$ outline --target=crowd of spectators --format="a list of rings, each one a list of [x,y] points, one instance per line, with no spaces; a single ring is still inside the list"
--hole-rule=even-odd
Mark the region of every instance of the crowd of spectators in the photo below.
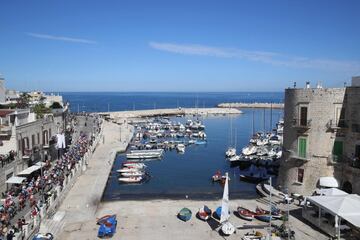
[[[30,217],[35,218],[39,213],[39,208],[48,203],[49,197],[56,193],[56,187],[59,186],[62,190],[64,183],[65,177],[69,176],[71,170],[75,168],[75,164],[85,155],[92,143],[92,136],[88,136],[80,131],[76,141],[72,143],[65,153],[52,163],[49,159],[44,164],[43,168],[33,173],[21,184],[13,184],[9,190],[5,193],[2,193],[2,201],[0,207],[0,240],[4,239],[9,240],[13,239],[15,233],[23,230],[23,226],[27,224],[23,215],[31,211]],[[26,208],[29,208],[29,211],[21,211]],[[74,117],[72,120],[77,121]]]

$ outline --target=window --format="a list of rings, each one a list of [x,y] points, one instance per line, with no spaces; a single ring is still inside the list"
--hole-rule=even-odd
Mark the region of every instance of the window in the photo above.
[[[338,127],[345,127],[345,108],[341,107],[337,107],[336,110],[336,122],[338,123]]]
[[[306,155],[307,151],[307,139],[304,137],[299,137],[298,140],[298,156],[302,158],[306,158],[307,154]]]
[[[360,133],[360,125],[358,124],[352,124],[352,132],[359,133]]]
[[[35,135],[33,133],[32,138],[32,147],[36,146],[35,145]]]
[[[40,144],[40,133],[37,133],[37,144]]]
[[[343,141],[336,141],[334,142],[333,151],[333,160],[337,161],[341,159],[339,159],[343,154]]]
[[[300,107],[300,126],[307,126],[307,109],[309,108],[305,107]]]
[[[298,168],[297,181],[297,182],[302,183],[303,183],[304,177],[304,169],[300,168]]]
[[[356,145],[355,148],[355,157],[360,158],[360,145]]]

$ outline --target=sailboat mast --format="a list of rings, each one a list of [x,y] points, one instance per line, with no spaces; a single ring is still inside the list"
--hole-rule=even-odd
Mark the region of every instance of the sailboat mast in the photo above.
[[[272,129],[272,101],[270,104],[270,133]]]
[[[255,117],[254,108],[252,108],[252,137],[255,133],[255,131],[254,120],[255,122],[254,117]]]

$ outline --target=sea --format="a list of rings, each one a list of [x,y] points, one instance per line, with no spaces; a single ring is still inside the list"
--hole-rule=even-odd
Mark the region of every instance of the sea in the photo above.
[[[230,198],[243,198],[254,196],[256,192],[254,184],[241,181],[239,176],[242,172],[247,171],[249,166],[232,166],[225,156],[226,149],[231,145],[235,145],[239,153],[248,143],[253,131],[270,131],[283,116],[283,111],[278,109],[242,109],[242,114],[230,116],[219,115],[202,117],[201,119],[206,127],[207,145],[191,145],[187,147],[184,154],[180,154],[175,151],[166,151],[162,159],[146,162],[147,180],[139,184],[125,184],[118,181],[119,175],[116,171],[125,160],[125,154],[119,154],[116,158],[112,167],[102,199],[103,201],[126,200],[159,199],[221,199],[223,189],[221,184],[212,182],[211,178],[216,171],[227,172],[230,178],[229,186]],[[97,92],[87,93],[83,92],[79,93],[62,93],[64,100],[70,103],[71,112],[97,112],[162,108],[191,107],[213,107],[222,102],[271,103],[283,103],[283,93],[273,92],[205,93],[141,93],[137,92],[129,93],[103,93]],[[189,117],[173,117],[172,121],[184,123]]]

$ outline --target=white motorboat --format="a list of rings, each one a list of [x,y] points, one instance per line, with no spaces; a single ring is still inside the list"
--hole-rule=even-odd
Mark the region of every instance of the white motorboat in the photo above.
[[[242,154],[246,156],[248,156],[256,153],[257,151],[257,147],[253,145],[249,145],[251,146],[244,147],[242,150]]]
[[[130,153],[126,154],[126,157],[129,159],[144,159],[155,158],[159,158],[163,155],[161,153],[155,152],[151,152],[149,153]]]
[[[130,183],[137,183],[142,181],[143,177],[139,176],[137,177],[121,177],[117,179],[121,182]]]
[[[236,155],[229,158],[230,163],[231,162],[235,162],[240,160],[240,156],[238,155]]]
[[[139,168],[131,167],[123,167],[125,168],[118,169],[117,171],[118,173],[133,172],[137,172],[141,170]]]
[[[232,157],[236,155],[236,148],[232,147],[229,147],[227,151],[225,152],[225,156],[229,158]]]
[[[159,154],[157,153],[163,154],[164,150],[162,149],[151,149],[149,150],[133,150],[129,152],[132,154],[145,154],[149,153],[150,154],[154,153]]]
[[[144,174],[144,172],[140,171],[136,171],[134,172],[122,172],[121,175],[125,177],[136,177],[143,176]]]
[[[177,144],[176,148],[178,152],[185,152],[185,145],[183,144]]]
[[[146,166],[145,164],[136,162],[126,162],[122,164],[124,167],[132,167],[140,169],[145,168]]]

